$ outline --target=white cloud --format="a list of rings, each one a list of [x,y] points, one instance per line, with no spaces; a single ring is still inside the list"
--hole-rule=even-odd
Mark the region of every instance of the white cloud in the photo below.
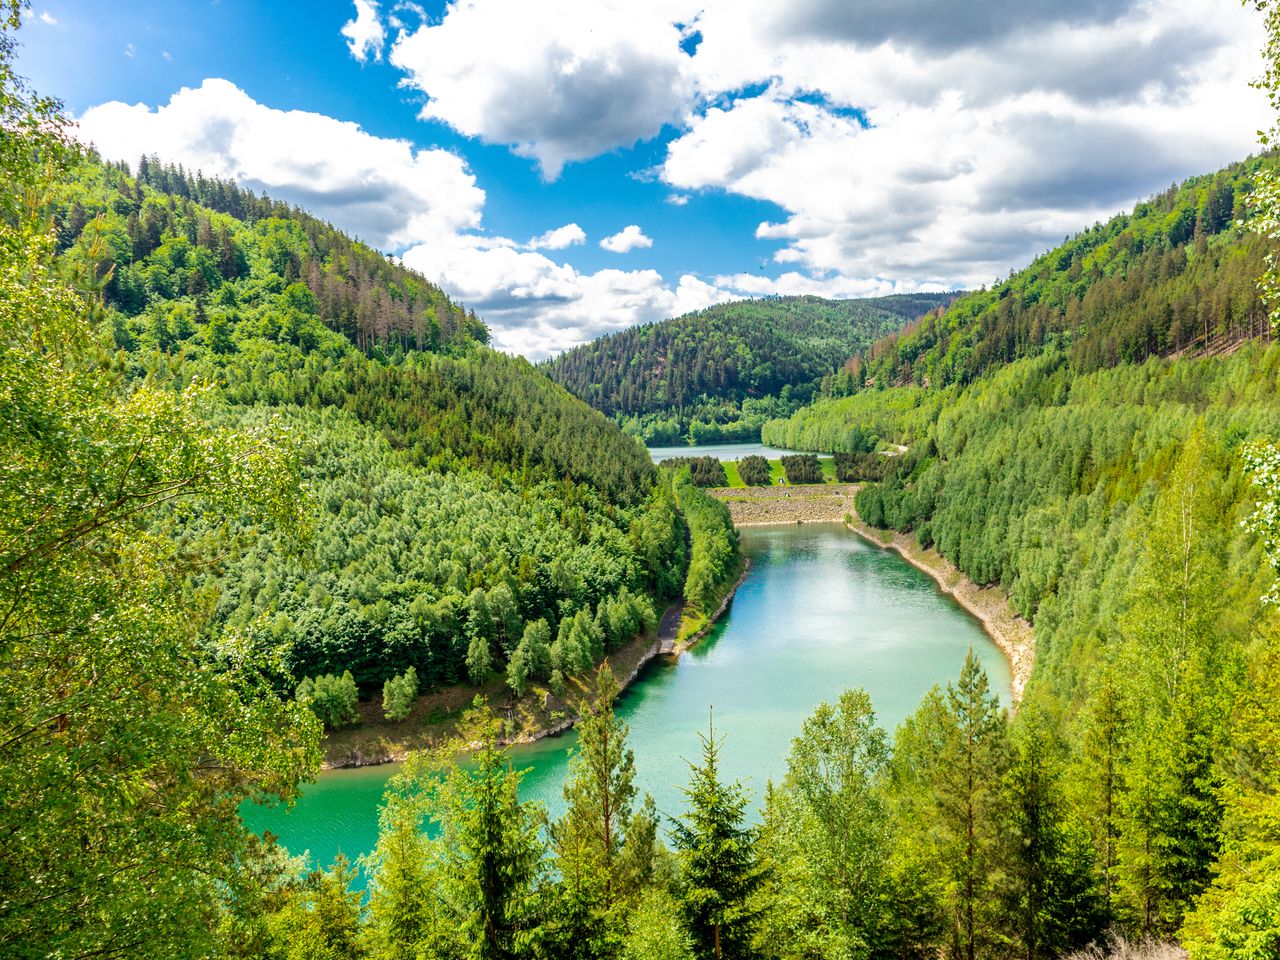
[[[785,242],[774,258],[805,272],[820,289],[855,290],[872,283],[949,286],[989,283],[1076,231],[1179,179],[1240,159],[1254,148],[1252,131],[1265,124],[1266,104],[1245,85],[1258,70],[1258,17],[1233,5],[1207,16],[1203,0],[1098,6],[1066,23],[1038,5],[1035,32],[991,22],[972,38],[948,44],[927,25],[882,44],[863,16],[897,17],[889,5],[873,3],[849,17],[847,32],[802,30],[786,19],[818,8],[833,16],[846,6],[810,0],[799,7],[773,5],[753,12],[711,4],[698,22],[705,38],[696,59],[703,93],[761,83],[764,88],[690,107],[683,133],[670,143],[658,176],[674,190],[720,191],[776,204],[786,212],[780,221],[759,224],[757,238]],[[797,289],[798,280],[784,276],[773,285],[779,293]],[[870,30],[870,43],[859,42],[859,30]]]
[[[1215,168],[1254,150],[1253,131],[1268,124],[1266,101],[1245,85],[1260,69],[1261,20],[1253,11],[1215,0],[1086,0],[1067,6],[1047,0],[980,0],[959,6],[936,0],[796,0],[660,0],[639,6],[618,0],[455,0],[440,21],[399,37],[390,59],[429,100],[422,115],[535,159],[552,179],[564,164],[657,136],[669,122],[679,131],[656,170],[678,205],[693,191],[718,192],[771,202],[784,214],[756,230],[758,238],[783,242],[775,258],[834,290],[869,283],[987,283],[1079,228],[1181,178]],[[677,46],[696,27],[701,40],[692,56]]]
[[[123,52],[126,57],[132,59],[136,56],[136,46],[132,43],[127,43]]]
[[[59,22],[53,15],[47,11],[41,11],[38,16],[38,19],[45,24],[51,26],[56,26]]]
[[[693,92],[689,57],[680,50],[681,31],[658,4],[637,4],[621,0],[455,0],[438,23],[425,23],[412,33],[402,33],[392,46],[389,60],[406,73],[406,83],[428,95],[422,118],[441,120],[463,134],[510,146],[519,154],[537,160],[546,179],[556,179],[564,165],[653,137],[666,124],[677,120]]]
[[[376,0],[354,0],[356,15],[354,19],[345,23],[340,32],[347,39],[351,55],[363,64],[371,54],[375,61],[381,60],[386,38],[385,29],[380,19]]]
[[[546,232],[530,240],[527,247],[532,250],[546,249],[553,250],[561,250],[573,245],[585,243],[586,235],[582,228],[576,223],[570,223],[560,227]]]
[[[638,225],[632,224],[627,226],[621,231],[605,238],[600,241],[600,247],[610,252],[623,254],[635,249],[649,248],[653,246],[653,240],[645,235]]]
[[[508,239],[468,235],[443,238],[411,248],[403,256],[404,263],[428,276],[479,313],[490,326],[495,346],[539,360],[575,345],[638,323],[651,322],[742,296],[686,273],[672,287],[656,270],[603,270],[585,274],[566,263],[558,263],[541,253],[524,250]]]
[[[408,141],[375,137],[354,124],[311,112],[278,110],[262,105],[225,79],[207,79],[199,88],[184,88],[158,108],[114,102],[91,108],[80,119],[80,136],[108,158],[134,161],[144,152],[210,175],[237,180],[241,185],[297,204],[384,250],[399,250],[434,236],[479,227],[485,197],[462,158],[441,149],[416,149]]]

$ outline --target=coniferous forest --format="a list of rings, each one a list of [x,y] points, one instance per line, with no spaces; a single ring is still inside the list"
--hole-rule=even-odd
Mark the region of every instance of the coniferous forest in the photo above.
[[[13,62],[26,6],[0,0],[0,332],[0,834],[0,956],[27,958],[779,960],[1024,960],[1189,957],[1193,960],[1276,960],[1280,947],[1280,349],[1275,337],[1280,190],[1272,152],[1187,181],[1071,238],[988,290],[840,303],[803,298],[734,303],[615,335],[538,366],[493,350],[485,322],[422,275],[302,210],[149,155],[121,164],[76,141],[66,111],[19,78]],[[714,711],[671,812],[642,792],[611,653],[657,643],[673,612],[676,642],[696,639],[726,605],[746,566],[729,508],[704,490],[726,480],[721,462],[696,455],[655,467],[641,443],[750,438],[834,456],[837,476],[858,480],[858,519],[936,551],[976,585],[997,588],[1035,633],[1035,666],[1022,697],[1007,705],[974,653],[891,731],[855,682],[796,729],[781,779],[752,784],[728,766]],[[470,706],[389,779],[371,852],[320,864],[244,825],[245,802],[294,802],[320,770],[325,739],[378,713],[404,723],[422,697],[459,690]],[[517,711],[554,701],[572,712],[578,732],[556,815],[528,799],[512,751]],[[782,458],[789,485],[824,482],[816,456]],[[737,467],[745,484],[768,484],[769,462],[753,456]],[[1280,60],[1280,12],[1263,2],[1273,64]],[[1259,84],[1280,105],[1280,73]]]
[[[820,381],[836,372],[845,360],[916,317],[954,299],[955,294],[914,294],[836,302],[815,297],[770,298],[713,306],[699,312],[615,333],[567,351],[544,364],[548,376],[615,420],[624,431],[650,444],[707,443],[756,440],[765,421],[788,415],[813,398]]]

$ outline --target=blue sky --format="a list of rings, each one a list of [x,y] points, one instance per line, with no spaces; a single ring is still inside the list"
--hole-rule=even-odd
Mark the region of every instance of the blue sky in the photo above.
[[[300,203],[421,270],[486,317],[500,347],[539,358],[608,331],[741,296],[788,292],[851,296],[987,284],[1073,232],[1177,180],[1245,156],[1267,120],[1265,105],[1245,84],[1257,70],[1261,25],[1235,0],[1084,0],[1068,6],[1043,0],[977,0],[964,6],[938,0],[794,0],[786,5],[762,0],[460,0],[453,4],[326,0],[312,2],[53,0],[35,3],[22,32],[19,66],[39,91],[60,96],[103,152],[125,160],[150,151]]]

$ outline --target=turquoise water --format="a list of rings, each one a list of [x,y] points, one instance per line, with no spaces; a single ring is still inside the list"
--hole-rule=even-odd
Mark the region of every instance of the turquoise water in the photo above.
[[[744,779],[758,803],[767,780],[783,776],[789,744],[818,702],[835,700],[843,689],[860,685],[871,694],[880,723],[890,730],[911,712],[929,687],[956,677],[971,645],[988,672],[993,687],[1008,700],[1010,673],[1005,660],[977,623],[926,576],[892,552],[868,545],[838,524],[750,528],[742,531],[742,544],[753,565],[726,616],[708,637],[676,662],[654,661],[623,695],[617,709],[630,725],[639,788],[653,795],[661,812],[674,816],[682,811],[688,759],[696,759],[712,705],[717,732],[724,737],[722,769],[727,776]],[[329,772],[308,788],[292,812],[247,806],[244,818],[253,830],[271,829],[293,853],[306,851],[323,864],[341,852],[352,858],[370,850],[376,841],[377,811],[384,783],[395,765]],[[560,793],[573,732],[514,750],[515,765],[530,768],[521,795],[543,801],[554,815],[562,808]]]
[[[732,443],[651,447],[647,449],[655,463],[660,463],[669,458],[684,456],[711,456],[721,461],[739,461],[747,456],[758,455],[770,459],[776,459],[797,452],[790,450],[766,446],[758,442]]]

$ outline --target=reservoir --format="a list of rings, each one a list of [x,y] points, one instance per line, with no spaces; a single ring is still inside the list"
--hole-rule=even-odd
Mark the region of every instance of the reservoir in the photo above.
[[[692,445],[658,446],[647,448],[654,462],[659,463],[675,457],[693,457],[710,456],[721,461],[739,461],[748,456],[757,455],[773,461],[796,451],[767,446],[757,442],[745,443],[731,443]]]
[[[683,813],[687,763],[700,757],[699,733],[707,730],[708,712],[713,706],[717,735],[724,738],[720,769],[726,778],[744,780],[758,808],[768,779],[782,778],[791,741],[819,701],[834,701],[845,688],[862,687],[871,695],[879,723],[891,733],[933,685],[957,678],[967,651],[972,647],[986,670],[993,691],[1009,702],[1010,672],[1006,661],[975,619],[896,553],[869,545],[839,524],[747,528],[741,534],[743,550],[753,563],[727,614],[709,635],[677,661],[654,660],[618,701],[617,711],[629,724],[639,792],[652,794],[662,815]],[[322,773],[291,812],[246,805],[243,816],[251,830],[271,830],[293,854],[309,851],[314,860],[327,865],[339,851],[354,859],[376,843],[378,806],[385,781],[396,768],[390,765]],[[517,768],[529,768],[520,795],[543,802],[553,816],[562,811],[561,789],[573,732],[514,749],[512,759]]]

